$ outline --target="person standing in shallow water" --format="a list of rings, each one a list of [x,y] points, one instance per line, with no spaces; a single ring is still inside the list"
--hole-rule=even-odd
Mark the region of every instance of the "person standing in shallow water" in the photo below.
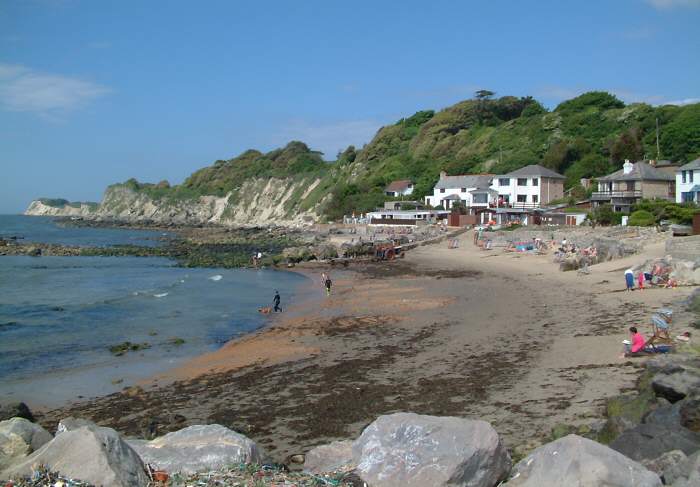
[[[275,294],[273,299],[274,309],[273,307],[274,312],[281,312],[282,310],[280,306],[280,303],[281,299],[278,291],[275,291]]]
[[[326,276],[324,283],[326,290],[327,297],[328,296],[330,296],[331,292],[332,281],[331,280],[329,276]]]

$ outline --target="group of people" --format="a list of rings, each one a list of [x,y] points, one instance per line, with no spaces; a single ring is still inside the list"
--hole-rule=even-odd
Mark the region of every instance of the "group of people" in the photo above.
[[[630,357],[639,356],[662,351],[657,349],[657,345],[664,345],[669,346],[673,343],[670,334],[670,326],[672,322],[673,312],[670,308],[661,308],[651,316],[652,336],[647,340],[643,334],[639,332],[638,328],[634,326],[629,327],[630,336],[630,340],[625,342],[625,346],[624,357]],[[681,337],[689,338],[690,334],[686,333]]]
[[[635,282],[638,290],[643,290],[646,284],[650,283],[652,285],[662,286],[666,288],[675,288],[678,284],[676,280],[667,275],[665,279],[661,277],[661,274],[656,273],[656,265],[651,273],[640,270],[636,275],[633,269],[629,268],[625,271],[625,275],[626,291],[633,291],[635,288]]]

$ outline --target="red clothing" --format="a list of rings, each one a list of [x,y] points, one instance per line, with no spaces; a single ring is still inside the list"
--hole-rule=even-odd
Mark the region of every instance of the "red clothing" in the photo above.
[[[632,341],[631,352],[634,353],[638,352],[643,350],[645,342],[646,342],[645,338],[639,333],[634,333],[632,336]]]

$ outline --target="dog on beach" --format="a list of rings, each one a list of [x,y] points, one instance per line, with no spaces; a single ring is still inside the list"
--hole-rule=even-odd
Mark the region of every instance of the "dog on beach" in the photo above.
[[[258,309],[259,312],[263,314],[269,314],[272,312],[272,308],[270,307],[262,307]]]

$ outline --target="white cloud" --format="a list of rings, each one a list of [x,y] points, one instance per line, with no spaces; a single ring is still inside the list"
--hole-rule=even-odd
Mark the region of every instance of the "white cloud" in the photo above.
[[[676,105],[680,106],[697,103],[700,103],[700,98],[688,98],[684,99],[671,101],[669,101],[662,104],[672,105]]]
[[[700,0],[647,0],[647,4],[648,3],[657,9],[663,10],[667,10],[677,8],[682,8],[687,7],[692,8],[696,8],[700,7]]]
[[[57,113],[80,107],[93,100],[110,92],[108,88],[98,84],[76,78],[41,72],[19,65],[13,65],[0,63],[0,107],[8,111],[32,112],[51,117]]]
[[[310,123],[304,120],[292,120],[279,130],[275,137],[274,144],[283,145],[292,140],[299,140],[306,143],[311,149],[323,151],[326,160],[334,160],[337,152],[345,149],[350,144],[358,148],[370,141],[382,124],[374,120],[353,120],[328,123]]]

